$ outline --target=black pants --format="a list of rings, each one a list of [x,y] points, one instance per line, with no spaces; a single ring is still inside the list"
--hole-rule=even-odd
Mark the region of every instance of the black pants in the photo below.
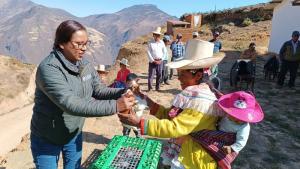
[[[153,63],[149,63],[148,76],[148,90],[151,90],[152,88],[152,83],[154,75],[154,70],[156,74],[156,90],[159,90],[159,86],[161,78],[162,72],[162,63],[158,65],[158,64]]]
[[[290,77],[288,85],[290,87],[294,87],[295,85],[295,81],[297,74],[297,70],[299,66],[299,62],[289,61],[283,60],[281,66],[279,75],[277,84],[281,86],[283,86],[285,78],[286,75],[289,70],[290,76]]]

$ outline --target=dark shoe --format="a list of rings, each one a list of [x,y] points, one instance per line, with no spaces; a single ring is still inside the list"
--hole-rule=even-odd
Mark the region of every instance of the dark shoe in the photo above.
[[[156,91],[160,91],[160,89],[158,88],[156,88]]]
[[[165,83],[163,84],[170,85],[170,83],[166,81],[167,82],[163,82]]]

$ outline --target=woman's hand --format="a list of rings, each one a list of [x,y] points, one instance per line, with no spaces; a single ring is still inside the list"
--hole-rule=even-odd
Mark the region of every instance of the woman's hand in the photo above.
[[[118,116],[121,122],[125,124],[133,126],[140,127],[140,120],[141,122],[140,117],[139,119],[133,111],[132,112],[131,110],[129,114],[119,113],[118,112]]]
[[[123,112],[130,109],[136,104],[134,95],[133,94],[129,89],[127,92],[122,95],[122,97],[117,100],[117,112]]]

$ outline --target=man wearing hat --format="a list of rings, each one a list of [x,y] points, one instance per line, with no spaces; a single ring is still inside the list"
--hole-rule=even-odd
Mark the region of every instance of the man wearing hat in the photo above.
[[[295,81],[297,74],[297,70],[299,66],[300,58],[300,48],[299,35],[300,35],[299,31],[294,31],[292,34],[292,39],[284,43],[283,46],[282,46],[279,54],[281,62],[281,66],[277,84],[278,86],[276,87],[280,88],[283,86],[285,78],[285,76],[289,70],[290,74],[290,77],[288,85],[290,88],[294,88],[295,86]]]
[[[100,78],[102,83],[106,84],[107,82],[107,77],[108,71],[105,70],[105,65],[98,65],[96,66],[95,67],[95,68]]]
[[[172,52],[172,56],[171,61],[175,61],[181,59],[183,56],[185,52],[185,46],[183,42],[182,41],[182,34],[180,33],[178,33],[176,37],[176,40],[171,43],[170,48]],[[170,70],[170,75],[169,79],[172,79],[173,73],[173,69]]]
[[[162,61],[163,57],[167,51],[166,50],[165,45],[161,39],[160,38],[162,34],[161,33],[161,29],[159,26],[155,31],[151,32],[153,33],[153,40],[148,43],[148,50],[147,52],[149,61],[148,76],[148,91],[152,90],[152,86],[153,74],[154,70],[156,73],[156,84],[155,88],[158,92],[162,73]]]

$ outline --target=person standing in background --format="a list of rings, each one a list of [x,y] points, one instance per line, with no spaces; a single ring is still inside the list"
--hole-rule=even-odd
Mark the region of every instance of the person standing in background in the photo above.
[[[148,50],[147,52],[149,61],[148,78],[148,91],[152,90],[152,83],[154,71],[156,72],[156,84],[155,88],[158,92],[160,88],[159,88],[162,72],[162,59],[166,52],[167,52],[166,49],[165,45],[161,39],[160,38],[162,34],[161,33],[161,29],[159,26],[155,31],[151,32],[153,33],[153,40],[148,43]]]
[[[171,40],[170,37],[171,36],[165,35],[164,34],[163,40],[166,49],[164,50],[168,51],[164,54],[162,61],[163,59],[162,70],[162,74],[161,83],[163,83],[169,85],[168,78],[168,67],[165,65],[167,64],[169,60],[169,55],[170,57],[168,50],[169,45]]]
[[[290,77],[288,85],[290,89],[295,87],[295,80],[297,75],[297,71],[299,66],[300,60],[300,46],[299,35],[300,35],[299,31],[294,31],[292,34],[292,39],[284,43],[282,47],[281,46],[280,54],[279,54],[281,62],[281,66],[279,75],[277,85],[278,88],[282,88],[282,86],[283,86],[286,74],[289,70],[290,73]]]
[[[174,61],[182,59],[185,52],[185,46],[183,42],[182,41],[182,34],[178,33],[180,34],[177,34],[176,40],[171,43],[170,48],[172,52],[172,56],[171,61]],[[170,70],[170,75],[169,79],[171,80],[173,75],[173,71],[175,70],[171,69]]]
[[[214,53],[218,53],[222,48],[222,44],[220,40],[219,39],[220,33],[217,31],[216,30],[213,34],[213,39],[209,40],[211,41],[208,41],[214,43]]]
[[[221,82],[220,78],[217,77],[218,73],[218,65],[216,64],[209,68],[205,70],[205,71],[204,75],[207,76],[208,80],[212,81],[215,87],[215,88],[220,90],[221,86]],[[217,31],[216,30],[213,34],[213,39],[209,40],[211,41],[208,41],[214,43],[214,48],[213,52],[215,53],[219,53],[222,48],[222,44],[220,40],[219,39],[220,33]]]

